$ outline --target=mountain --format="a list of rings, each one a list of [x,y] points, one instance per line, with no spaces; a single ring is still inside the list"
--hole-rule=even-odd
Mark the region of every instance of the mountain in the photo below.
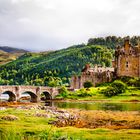
[[[27,52],[28,52],[28,51],[21,49],[14,48],[5,46],[6,47],[1,47],[0,45],[0,65],[3,64],[5,64],[17,59],[17,58]]]
[[[29,53],[31,52],[26,53],[18,58],[18,59],[0,67],[0,76],[1,74],[0,84],[20,84],[29,85],[27,84],[34,85],[47,85],[51,86],[60,85],[63,83],[69,83],[70,77],[75,74],[80,74],[82,68],[88,63],[95,64],[99,64],[109,66],[111,65],[111,61],[113,57],[113,49],[107,48],[106,46],[96,45],[87,45],[81,44],[83,45],[77,45],[64,49],[57,51],[38,53]]]
[[[15,48],[6,46],[0,46],[0,50],[5,51],[3,52],[14,53],[24,53],[29,52],[27,50]]]

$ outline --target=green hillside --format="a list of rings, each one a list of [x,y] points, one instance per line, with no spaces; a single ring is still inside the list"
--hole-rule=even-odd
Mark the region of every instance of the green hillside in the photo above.
[[[12,84],[19,85],[17,84],[32,85],[42,85],[57,86],[62,84],[69,83],[70,77],[75,74],[80,74],[81,70],[86,63],[97,64],[99,64],[109,66],[111,65],[113,50],[106,47],[107,46],[92,45],[88,46],[83,44],[81,45],[73,46],[69,48],[60,50],[58,51],[39,53],[27,53],[23,55],[16,60],[12,62],[0,67],[0,84],[9,84],[14,85]]]

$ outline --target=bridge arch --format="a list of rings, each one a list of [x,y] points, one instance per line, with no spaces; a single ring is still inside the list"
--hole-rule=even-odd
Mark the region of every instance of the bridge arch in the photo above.
[[[24,91],[26,92],[22,92],[21,95],[26,94],[26,93],[30,95],[31,98],[30,99],[31,102],[37,102],[37,95],[34,93],[30,91]]]
[[[51,100],[52,98],[52,94],[51,96],[50,92],[46,91],[42,91],[44,92],[41,92],[41,100],[45,100],[43,101],[47,100]]]
[[[9,100],[8,98],[9,103],[11,101],[16,101],[16,96],[12,91],[6,90],[8,91],[5,91],[1,94],[8,94],[9,96]]]

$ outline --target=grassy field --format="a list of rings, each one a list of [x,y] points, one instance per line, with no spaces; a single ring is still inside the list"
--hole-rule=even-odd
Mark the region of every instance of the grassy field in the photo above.
[[[139,140],[140,138],[140,130],[136,129],[117,129],[119,130],[112,129],[100,128],[92,129],[86,128],[66,127],[56,127],[52,125],[49,125],[48,123],[50,119],[49,119],[42,117],[38,117],[34,115],[38,112],[43,113],[46,111],[40,110],[29,110],[15,109],[11,108],[13,109],[0,110],[0,117],[1,119],[3,115],[4,116],[11,114],[14,115],[19,118],[17,119],[19,120],[11,121],[0,119],[0,140],[49,140],[98,140],[119,140],[123,139],[128,140],[132,139],[133,140]]]
[[[140,100],[140,89],[135,87],[128,87],[125,93],[120,94],[116,96],[108,97],[107,97],[101,93],[101,90],[107,88],[106,86],[102,87],[94,87],[87,89],[83,89],[85,88],[75,91],[76,92],[71,92],[66,96],[62,97],[64,96],[58,96],[57,98],[73,99],[80,100],[86,100],[101,101],[119,102],[135,102],[135,101],[139,102]]]

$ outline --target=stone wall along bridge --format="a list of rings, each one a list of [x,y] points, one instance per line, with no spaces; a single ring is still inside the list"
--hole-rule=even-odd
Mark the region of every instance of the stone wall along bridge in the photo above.
[[[7,101],[19,101],[22,96],[23,93],[28,93],[31,97],[31,102],[39,102],[41,99],[41,94],[44,94],[47,101],[47,99],[54,99],[55,96],[59,94],[59,89],[57,88],[48,87],[38,86],[12,86],[6,85],[8,86],[0,86],[0,97],[3,94],[8,94],[9,96],[9,100]]]

